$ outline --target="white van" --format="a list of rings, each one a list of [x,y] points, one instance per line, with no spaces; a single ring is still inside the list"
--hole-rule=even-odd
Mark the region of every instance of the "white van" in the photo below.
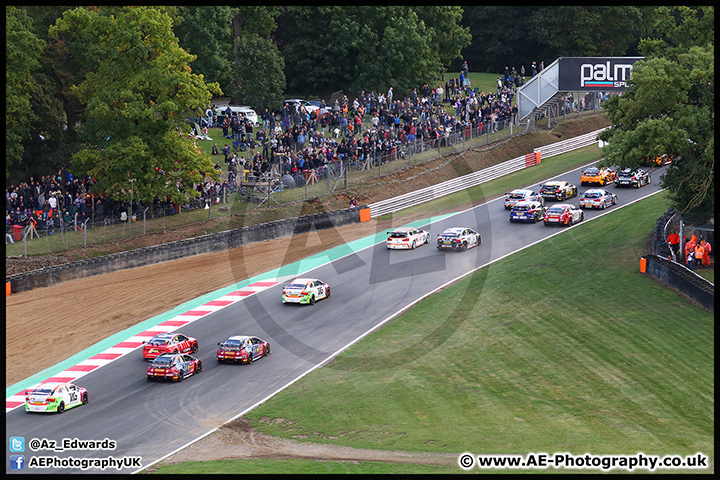
[[[239,116],[243,117],[247,119],[251,122],[253,126],[258,126],[258,116],[256,112],[251,107],[247,106],[238,106],[231,105],[224,107],[218,107],[218,114],[219,118],[218,120],[221,124],[226,112],[228,108],[232,111],[232,116]]]

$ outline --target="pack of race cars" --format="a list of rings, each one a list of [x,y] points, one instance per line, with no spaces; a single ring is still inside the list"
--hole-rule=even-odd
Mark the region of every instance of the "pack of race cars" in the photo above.
[[[618,196],[604,188],[591,188],[580,194],[577,206],[563,202],[579,195],[578,187],[566,181],[549,181],[540,185],[539,192],[529,189],[516,189],[505,194],[504,208],[509,210],[509,222],[542,222],[546,225],[561,225],[570,226],[585,219],[583,209],[606,209],[618,203]],[[180,333],[159,333],[143,344],[142,358],[149,361],[145,376],[149,380],[167,380],[178,382],[203,371],[202,361],[192,355],[200,349],[197,339]],[[46,382],[27,392],[25,399],[25,410],[29,412],[51,412],[60,413],[89,402],[89,393],[86,389],[69,382]],[[234,335],[217,344],[216,361],[220,363],[238,363],[249,364],[271,353],[270,343],[256,336]],[[650,174],[642,169],[634,170],[625,169],[619,172],[591,167],[582,172],[581,185],[596,183],[603,187],[612,182],[615,187],[633,187],[638,188],[651,183]],[[331,286],[317,278],[296,278],[282,289],[282,304],[314,304],[318,300],[331,298]],[[481,245],[481,234],[468,227],[449,227],[436,237],[436,249],[462,251]],[[430,232],[414,227],[401,227],[387,233],[386,249],[404,249],[411,250],[430,242],[431,236]],[[562,202],[549,205],[545,203],[550,200]]]
[[[562,225],[569,226],[584,219],[584,209],[606,209],[618,203],[618,195],[602,187],[612,183],[616,188],[625,187],[638,188],[651,183],[650,173],[642,169],[633,170],[625,169],[618,172],[605,168],[589,167],[581,173],[580,185],[592,185],[597,184],[599,188],[591,188],[580,194],[577,186],[567,181],[549,181],[540,185],[539,192],[527,189],[517,189],[507,193],[504,204],[506,209],[510,209],[509,222],[529,222],[536,223],[542,220],[545,225]],[[576,197],[580,195],[577,206],[565,202],[570,198]],[[546,205],[547,200],[563,202],[558,204]]]
[[[199,347],[198,341],[192,337],[177,333],[159,333],[150,340],[144,343],[142,354],[143,360],[150,360],[145,372],[147,380],[164,380],[181,383],[185,378],[201,373],[203,369],[202,361],[186,352],[196,353]],[[79,387],[70,382],[46,382],[37,386],[31,391],[25,393],[25,408],[27,412],[62,413],[72,408],[89,403],[89,394],[86,388]],[[233,335],[218,344],[216,359],[218,363],[237,363],[250,364],[262,357],[269,356],[271,352],[270,343],[255,336]],[[162,352],[149,352],[160,346],[164,347]]]

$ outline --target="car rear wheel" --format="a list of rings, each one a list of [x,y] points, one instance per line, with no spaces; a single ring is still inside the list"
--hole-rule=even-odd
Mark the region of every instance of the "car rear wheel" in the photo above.
[[[89,401],[88,393],[84,393],[81,400],[83,405],[87,404]]]
[[[315,297],[316,296],[312,295],[309,302],[310,305],[314,305],[315,303]]]
[[[416,243],[413,239],[413,241],[411,245],[411,249],[415,249],[416,247]]]
[[[65,405],[63,401],[62,400],[57,408],[57,412],[58,414],[62,414],[65,410]]]
[[[467,250],[468,246],[467,241],[464,241],[462,245],[462,250]]]
[[[568,226],[572,226],[573,224],[573,219],[574,218],[570,217],[567,223]]]
[[[248,356],[246,362],[248,364],[254,363],[253,362],[253,358],[252,353],[248,352]]]
[[[178,374],[177,378],[177,382],[182,382],[184,379],[184,374],[181,370]]]

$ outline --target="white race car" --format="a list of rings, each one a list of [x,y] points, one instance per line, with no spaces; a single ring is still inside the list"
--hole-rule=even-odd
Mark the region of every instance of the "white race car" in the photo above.
[[[318,300],[331,297],[331,289],[328,284],[318,279],[308,278],[297,278],[285,287],[282,292],[282,303],[288,303],[313,304]]]
[[[455,250],[465,250],[480,245],[481,241],[481,236],[478,232],[466,227],[451,227],[442,232],[437,238],[437,248],[440,250],[448,248]]]
[[[414,249],[418,246],[429,243],[430,237],[430,233],[415,227],[400,227],[389,233],[389,236],[386,241],[386,245],[388,249]]]
[[[26,395],[25,404],[25,410],[29,412],[53,412],[62,413],[66,410],[81,405],[87,404],[89,400],[89,396],[86,389],[75,385],[71,383],[51,382],[38,385],[33,391]]]
[[[539,202],[544,206],[544,197],[539,193],[529,189],[516,189],[506,194],[506,197],[504,201],[504,205],[505,209],[510,209],[518,203],[524,201],[535,201]]]

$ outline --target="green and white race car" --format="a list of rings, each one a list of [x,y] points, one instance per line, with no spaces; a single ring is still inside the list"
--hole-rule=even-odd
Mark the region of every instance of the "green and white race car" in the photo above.
[[[330,297],[331,293],[330,285],[318,279],[308,278],[297,278],[284,288],[282,292],[282,303],[288,303],[313,304],[318,300]]]
[[[89,400],[88,392],[85,388],[77,386],[71,383],[62,383],[54,382],[39,384],[33,391],[26,395],[25,402],[25,410],[29,412],[51,412],[62,413],[66,410],[77,406],[87,404]]]

